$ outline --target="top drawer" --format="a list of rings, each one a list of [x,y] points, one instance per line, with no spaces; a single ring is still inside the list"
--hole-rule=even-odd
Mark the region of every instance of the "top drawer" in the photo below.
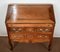
[[[53,27],[53,24],[8,24],[8,27]]]

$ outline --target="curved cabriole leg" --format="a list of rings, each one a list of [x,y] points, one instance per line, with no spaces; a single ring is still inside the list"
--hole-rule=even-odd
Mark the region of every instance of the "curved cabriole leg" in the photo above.
[[[52,50],[51,49],[52,44],[52,40],[50,40],[48,47],[48,51]]]
[[[48,47],[48,51],[52,50],[51,49],[51,42]]]
[[[10,50],[13,50],[14,46],[13,42],[10,40],[9,39]]]

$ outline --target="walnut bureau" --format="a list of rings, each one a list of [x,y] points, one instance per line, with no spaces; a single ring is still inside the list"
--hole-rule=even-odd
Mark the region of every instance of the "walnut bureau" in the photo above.
[[[55,19],[54,15],[53,6],[52,4],[9,4],[8,7],[6,18],[5,22],[7,30],[8,37],[9,43],[11,47],[11,51],[13,48],[13,42],[18,42],[23,43],[21,42],[26,43],[31,43],[29,42],[34,43],[48,42],[49,43],[48,48],[48,50],[50,50],[53,38],[53,34],[55,25]]]

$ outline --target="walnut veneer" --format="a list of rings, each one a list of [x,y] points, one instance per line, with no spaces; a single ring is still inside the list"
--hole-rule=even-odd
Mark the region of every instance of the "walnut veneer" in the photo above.
[[[30,43],[35,43],[40,42],[38,43],[43,42],[48,42],[49,44],[48,49],[50,50],[51,45],[53,37],[53,33],[55,24],[55,21],[53,9],[53,5],[51,4],[9,4],[8,7],[6,18],[5,22],[6,24],[7,31],[8,35],[9,43],[11,45],[11,49],[13,49],[13,44],[11,43],[15,41],[18,42],[22,42],[27,43],[32,42]]]

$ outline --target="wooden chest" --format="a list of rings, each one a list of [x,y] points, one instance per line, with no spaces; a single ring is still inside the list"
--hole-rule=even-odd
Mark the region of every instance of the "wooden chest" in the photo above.
[[[32,42],[30,43],[35,43],[40,42],[38,43],[43,42],[49,42],[49,50],[52,42],[53,36],[54,27],[55,25],[55,21],[53,9],[53,5],[51,4],[9,4],[8,7],[6,18],[6,20],[5,21],[7,30],[9,42],[11,46],[11,49],[13,47],[12,44],[12,42],[16,41],[17,42],[22,42],[27,43]]]

